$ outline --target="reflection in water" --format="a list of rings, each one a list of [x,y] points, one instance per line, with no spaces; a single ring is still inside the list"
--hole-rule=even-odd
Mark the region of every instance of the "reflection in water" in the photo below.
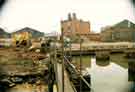
[[[128,59],[123,57],[125,57],[125,54],[113,54],[112,56],[111,54],[110,61],[115,63],[123,68],[128,69]]]
[[[82,56],[82,65],[83,63],[82,68],[84,70],[86,70],[86,68],[90,68],[91,66],[90,60],[90,56]],[[80,67],[79,69],[80,65],[80,57],[78,56],[76,56],[72,58],[72,64],[74,64],[77,70],[78,69],[79,71]]]
[[[135,92],[135,82],[132,82],[132,83],[131,87],[130,92]]]
[[[105,61],[101,61],[97,60],[96,63],[96,65],[103,67],[108,66],[110,63],[110,61],[106,60]]]
[[[129,87],[128,78],[127,69],[125,69],[116,64],[112,62],[111,61],[110,65],[103,67],[101,67],[95,64],[97,63],[93,62],[92,61],[91,73],[92,79],[91,77],[92,81],[92,86],[94,90],[94,92],[100,92],[101,89],[102,91],[103,92],[128,92]]]
[[[129,67],[128,70],[128,81],[132,82],[131,89],[131,91],[129,92],[135,92],[135,59],[129,59],[128,62]]]
[[[128,61],[129,69],[128,67],[128,72],[129,78],[128,76],[129,81],[135,81],[135,60],[133,59],[129,59]]]
[[[129,82],[128,81],[128,60],[122,57],[125,55],[121,54],[113,54],[115,55],[111,55],[110,60],[111,61],[96,61],[95,57],[85,56],[84,55],[82,59],[83,61],[83,68],[85,65],[85,68],[84,70],[90,71],[89,72],[91,75],[91,79],[92,87],[94,91],[95,92],[129,92],[129,91],[131,87],[131,83]],[[78,60],[76,59],[74,59],[79,57],[76,57],[73,59],[74,61],[74,65],[79,64],[79,58]],[[88,63],[89,61],[89,65],[88,67]],[[85,59],[86,57],[86,61]]]

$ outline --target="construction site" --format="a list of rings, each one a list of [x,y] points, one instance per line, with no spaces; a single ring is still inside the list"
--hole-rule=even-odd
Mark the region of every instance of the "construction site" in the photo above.
[[[64,40],[60,39],[59,41],[58,37],[53,38],[41,37],[34,39],[36,38],[33,39],[31,34],[28,32],[19,32],[21,33],[16,33],[12,34],[11,38],[1,38],[0,41],[0,71],[0,88],[0,92],[16,92],[15,88],[17,89],[20,85],[24,91],[32,92],[32,90],[36,92],[81,92],[80,90],[84,90],[83,92],[89,92],[90,90],[90,75],[82,75],[81,65],[76,67],[71,63],[71,55],[65,53],[64,50]]]
[[[104,92],[108,92],[108,89],[112,89],[112,92],[115,90],[122,92],[125,90],[125,92],[129,91],[131,86],[134,85],[133,82],[134,78],[133,77],[133,65],[128,63],[134,60],[134,52],[135,52],[134,48],[135,44],[130,42],[112,42],[114,43],[100,42],[96,43],[92,42],[86,43],[80,35],[77,42],[75,42],[70,38],[63,35],[63,29],[61,29],[62,33],[59,37],[58,35],[52,36],[43,36],[36,38],[29,32],[25,31],[12,34],[10,38],[1,38],[0,41],[0,80],[0,92],[34,92],[32,91],[39,92],[99,92],[101,88]],[[105,82],[108,86],[104,86]],[[129,82],[124,80],[129,79]],[[130,67],[128,76],[128,69]],[[115,77],[117,80],[114,81]],[[119,79],[119,83],[117,83],[118,81]],[[121,88],[116,88],[119,87]]]
[[[86,1],[80,0],[29,0],[0,0],[0,92],[135,92],[135,22],[134,24],[135,18],[134,12],[135,8],[135,0],[84,0]]]
[[[48,85],[47,84],[47,77],[48,73],[47,60],[44,59],[47,59],[47,54],[45,53],[41,53],[40,50],[41,49],[40,45],[39,46],[39,47],[32,47],[31,34],[27,32],[20,32],[22,33],[14,34],[13,34],[11,38],[5,39],[1,39],[0,44],[0,65],[1,69],[0,74],[0,89],[4,89],[0,91],[3,92],[9,88],[16,86],[16,84],[31,83],[31,84],[36,83],[39,85],[44,84]],[[46,80],[44,83],[43,80]],[[39,43],[41,42],[38,43],[36,44],[41,44]]]

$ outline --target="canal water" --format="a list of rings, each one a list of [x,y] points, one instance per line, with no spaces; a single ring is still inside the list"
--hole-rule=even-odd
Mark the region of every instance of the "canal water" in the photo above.
[[[86,71],[82,73],[90,73],[91,75],[91,80],[92,92],[131,92],[130,89],[131,91],[132,83],[130,82],[128,82],[128,59],[124,58],[124,55],[122,54],[113,54],[115,55],[111,55],[110,60],[106,61],[97,61],[95,57],[91,56],[82,56],[82,60],[83,64],[82,66],[84,71]],[[73,57],[73,63],[75,66],[79,66],[80,57]]]

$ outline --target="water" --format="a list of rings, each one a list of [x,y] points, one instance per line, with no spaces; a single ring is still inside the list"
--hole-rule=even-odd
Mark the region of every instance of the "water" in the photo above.
[[[111,57],[109,61],[96,61],[95,57],[88,56],[84,56],[82,57],[83,65],[83,70],[87,69],[90,74],[91,74],[91,78],[92,90],[95,92],[131,92],[128,90],[131,90],[132,83],[130,82],[128,82],[128,60],[124,58],[124,55],[122,54],[117,54],[115,55],[111,55]],[[79,59],[80,61],[79,57],[73,57],[73,64],[76,64],[74,65],[79,66]]]

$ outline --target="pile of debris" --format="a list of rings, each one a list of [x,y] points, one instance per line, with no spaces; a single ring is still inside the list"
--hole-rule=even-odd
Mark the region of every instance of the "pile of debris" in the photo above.
[[[45,54],[41,53],[33,52],[24,50],[24,49],[7,48],[1,48],[0,51],[0,71],[1,69],[0,74],[0,86],[3,85],[11,87],[14,86],[19,83],[26,83],[24,82],[33,83],[37,83],[38,81],[47,80],[47,78],[46,78],[48,74],[48,68],[47,63],[48,65],[48,60]]]

